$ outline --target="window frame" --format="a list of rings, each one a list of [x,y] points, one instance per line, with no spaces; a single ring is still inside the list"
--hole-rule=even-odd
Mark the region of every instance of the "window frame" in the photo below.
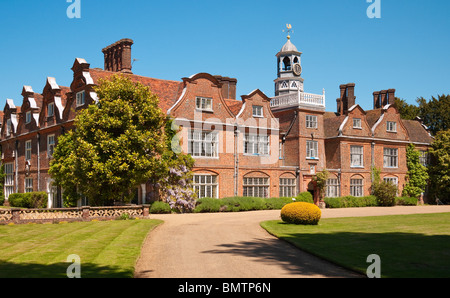
[[[317,115],[307,115],[305,116],[306,124],[306,128],[315,129],[319,128],[318,127],[318,119]]]
[[[54,111],[55,113],[54,106],[54,102],[51,102],[47,104],[47,117],[52,117],[55,115]]]
[[[397,131],[397,122],[393,121],[387,121],[386,124],[386,130],[387,132],[391,132],[396,133]]]
[[[353,128],[356,129],[362,129],[362,119],[360,118],[353,118]]]
[[[306,143],[306,158],[309,159],[313,159],[317,160],[319,155],[318,150],[318,141],[311,140],[307,140]],[[313,144],[313,146],[311,149],[311,145],[309,144]],[[313,153],[315,154],[310,154]]]
[[[27,124],[31,123],[32,117],[31,111],[27,111],[25,115],[25,124]]]
[[[268,135],[262,135],[251,133],[245,133],[243,142],[244,148],[244,155],[257,156],[269,156],[270,154],[270,136]]]
[[[338,178],[328,178],[326,184],[326,197],[340,197],[340,182]]]
[[[270,196],[270,178],[268,177],[244,177],[243,180],[243,196],[246,197],[254,197],[269,198]],[[262,192],[263,196],[259,196]],[[253,183],[256,181],[258,183]],[[251,181],[251,183],[248,182]]]
[[[27,193],[33,192],[33,178],[29,177],[26,177],[24,180],[24,192]]]
[[[188,132],[188,154],[195,158],[219,158],[219,133],[216,131],[202,130],[190,129]],[[198,134],[200,134],[200,138],[198,138]],[[207,138],[211,136],[209,141]],[[198,151],[195,150],[198,149]]]
[[[32,140],[28,140],[26,141],[25,142],[25,159],[26,161],[30,161],[32,156]]]
[[[194,191],[197,193],[198,198],[203,198],[207,197],[214,198],[218,198],[218,190],[219,186],[218,181],[218,175],[206,174],[194,174],[192,179],[193,183],[192,183]],[[206,196],[209,192],[212,196]],[[209,177],[209,181],[207,181],[208,179]]]
[[[253,117],[261,118],[264,117],[263,112],[263,106],[257,105],[253,105],[252,108],[252,113]],[[257,111],[257,113],[254,112]]]
[[[51,135],[47,135],[47,156],[48,158],[52,158],[54,151],[54,149],[56,145],[56,138],[55,134],[49,134]],[[53,139],[53,141],[51,144],[50,140]]]
[[[212,98],[204,97],[197,96],[195,99],[195,104],[196,110],[201,111],[209,112],[213,112],[213,100]],[[209,105],[209,107],[207,106]],[[208,103],[209,101],[209,104]]]
[[[85,99],[86,95],[86,93],[84,89],[83,91],[77,92],[76,95],[76,107],[79,107],[85,105],[86,101]]]
[[[383,167],[386,168],[398,168],[398,148],[383,147]]]
[[[350,195],[356,197],[363,197],[364,195],[364,179],[362,178],[351,178],[350,181]],[[355,181],[359,181],[357,182]],[[359,182],[360,181],[360,184]]]
[[[10,163],[5,163],[4,166],[4,172],[5,178],[4,182],[5,190],[5,198],[8,199],[9,195],[13,193],[15,193],[14,183],[14,163],[12,162]]]
[[[364,146],[360,145],[351,145],[350,148],[350,167],[355,168],[363,168],[364,166]],[[355,163],[356,160],[357,162],[357,156],[359,156],[359,164]],[[359,149],[362,151],[358,152],[357,152],[353,149]]]
[[[289,178],[285,177],[281,178],[280,176],[279,181],[279,197],[295,197],[297,194],[297,187],[296,178]]]

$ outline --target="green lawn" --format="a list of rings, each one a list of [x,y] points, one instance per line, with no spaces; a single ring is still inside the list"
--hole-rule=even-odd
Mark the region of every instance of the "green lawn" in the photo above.
[[[162,222],[158,220],[146,220],[126,220],[82,222],[51,224],[33,224],[6,226],[0,226],[0,278],[35,277],[66,277],[66,270],[71,263],[67,263],[67,257],[72,254],[79,255],[81,263],[81,278],[133,277],[135,264],[138,258],[144,240],[149,231]]]
[[[381,277],[402,277],[406,278],[413,277],[450,277],[450,213],[440,213],[438,214],[426,214],[368,217],[321,219],[318,226],[307,226],[287,224],[280,221],[267,221],[260,224],[268,232],[295,245],[300,248],[311,253],[345,267],[365,273],[370,263],[366,262],[368,254],[378,254],[381,259]]]

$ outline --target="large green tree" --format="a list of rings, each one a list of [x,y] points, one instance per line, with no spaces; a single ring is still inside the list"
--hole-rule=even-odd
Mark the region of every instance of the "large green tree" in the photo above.
[[[438,199],[442,202],[448,204],[450,203],[450,128],[444,131],[438,132],[433,143],[430,151],[429,152],[431,155],[431,163],[428,168],[429,168],[430,182],[431,183],[430,188],[431,199],[434,200]]]
[[[116,202],[128,202],[133,195],[133,190],[141,184],[150,180],[156,182],[168,175],[170,166],[177,164],[178,155],[166,152],[172,149],[167,146],[169,136],[165,129],[167,119],[158,106],[159,100],[147,87],[122,75],[115,75],[106,80],[100,80],[99,84],[95,89],[99,99],[97,103],[89,105],[86,109],[79,111],[75,119],[75,129],[59,137],[57,146],[54,152],[49,171],[57,184],[63,187],[67,206],[74,205],[76,201],[83,196],[87,197],[90,205],[110,205]]]
[[[427,168],[420,163],[420,151],[416,150],[414,144],[409,144],[406,152],[407,166],[408,170],[406,178],[407,178],[407,182],[403,190],[402,195],[412,197],[418,198],[425,190],[429,177],[427,172]]]
[[[422,119],[424,124],[428,127],[434,136],[439,131],[450,129],[450,95],[438,95],[437,99],[434,95],[429,101],[422,97],[416,99],[418,106],[409,104],[404,100],[397,98],[395,100],[395,104],[400,114],[403,119],[412,120],[419,116]]]

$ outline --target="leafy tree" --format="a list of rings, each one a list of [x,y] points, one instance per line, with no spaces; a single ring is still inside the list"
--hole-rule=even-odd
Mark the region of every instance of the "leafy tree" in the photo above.
[[[413,105],[409,104],[404,100],[396,97],[395,100],[395,105],[400,114],[402,119],[409,120],[414,120],[418,115],[419,117],[420,110],[418,106]]]
[[[407,182],[403,190],[402,195],[416,198],[420,196],[420,194],[424,192],[428,182],[429,176],[427,172],[427,168],[420,163],[420,151],[416,150],[414,144],[409,144],[406,151],[407,165],[408,170],[406,178]]]
[[[439,131],[450,129],[450,95],[441,95],[436,98],[432,97],[429,101],[422,97],[416,99],[418,106],[408,104],[405,100],[397,98],[395,100],[395,104],[402,118],[408,120],[412,120],[419,116],[423,120],[423,124],[428,127],[434,136]]]
[[[423,97],[417,99],[419,106],[420,111],[419,115],[425,125],[429,127],[430,130],[433,135],[437,134],[437,132],[446,130],[450,128],[450,95],[441,95],[437,98],[433,97],[428,103]]]
[[[428,168],[429,168],[430,184],[430,194],[433,200],[438,199],[444,203],[450,203],[450,128],[444,131],[438,132],[433,143],[430,151],[429,152],[431,156],[432,161]]]
[[[395,205],[395,201],[396,195],[398,190],[396,185],[389,181],[381,180],[381,170],[375,167],[371,167],[372,179],[372,184],[371,189],[374,196],[376,197],[377,203],[380,206],[391,206]]]
[[[395,200],[397,192],[397,186],[391,182],[383,181],[382,181],[374,185],[373,184],[374,195],[376,196],[377,200],[377,204],[380,206],[394,206],[395,204]]]
[[[86,109],[79,111],[75,119],[76,129],[68,132],[60,137],[54,152],[49,172],[57,183],[64,188],[65,197],[68,201],[66,205],[74,205],[79,198],[83,196],[87,197],[90,205],[110,205],[116,202],[128,202],[133,195],[133,190],[141,184],[145,183],[149,180],[157,181],[168,175],[170,162],[177,163],[169,159],[174,156],[167,152],[168,137],[165,131],[166,118],[158,106],[159,100],[147,87],[122,75],[114,75],[108,80],[101,80],[95,90],[98,94],[99,100],[97,104],[89,105]]]
[[[318,189],[319,193],[319,199],[321,199],[324,197],[325,193],[326,185],[329,174],[329,173],[325,168],[323,171],[319,172],[314,176],[312,178],[313,181],[315,181],[317,189]]]

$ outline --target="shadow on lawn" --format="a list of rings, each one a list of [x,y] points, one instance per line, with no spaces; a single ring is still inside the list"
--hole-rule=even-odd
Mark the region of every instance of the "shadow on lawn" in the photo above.
[[[412,233],[365,233],[339,232],[337,233],[314,233],[310,234],[294,233],[280,238],[300,248],[296,248],[276,239],[271,240],[263,239],[256,239],[234,243],[219,245],[217,249],[202,252],[204,253],[225,254],[231,254],[243,256],[250,258],[254,261],[280,265],[293,274],[315,275],[320,274],[331,277],[347,276],[352,277],[365,277],[367,268],[373,263],[367,261],[367,257],[372,254],[378,254],[381,259],[381,277],[406,278],[424,277],[425,278],[450,277],[450,235],[427,235]],[[337,264],[338,266],[330,266],[324,260]],[[342,270],[339,266],[345,267],[354,271]]]
[[[419,277],[426,278],[450,277],[450,235],[427,235],[415,233],[401,233],[397,232],[385,233],[369,233],[340,232],[336,233],[294,233],[280,238],[320,257],[352,269],[365,273],[369,264],[366,258],[371,254],[376,254],[380,256],[381,262],[381,277],[404,278],[415,278]]]
[[[47,265],[31,263],[15,263],[0,261],[0,278],[67,278],[66,269],[73,263],[56,263]],[[100,266],[91,263],[81,264],[81,278],[133,278],[133,272],[127,271],[117,267],[109,266]]]

